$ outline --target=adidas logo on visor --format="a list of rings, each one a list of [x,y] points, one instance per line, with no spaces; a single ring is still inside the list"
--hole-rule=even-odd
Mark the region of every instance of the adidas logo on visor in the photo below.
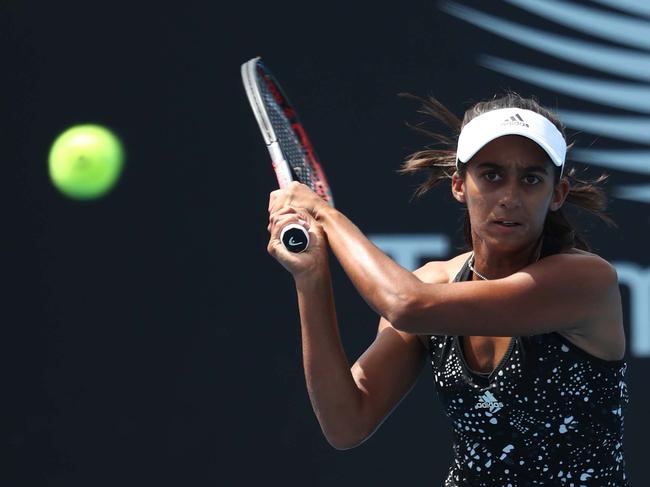
[[[529,127],[528,123],[522,118],[520,114],[517,113],[517,114],[505,119],[501,124],[503,126],[520,126]]]

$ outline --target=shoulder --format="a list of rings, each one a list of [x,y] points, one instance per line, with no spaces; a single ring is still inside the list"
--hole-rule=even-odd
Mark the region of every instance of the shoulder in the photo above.
[[[513,279],[513,283],[518,283],[521,290],[528,290],[542,297],[548,297],[547,301],[555,303],[556,309],[563,309],[566,316],[574,315],[583,317],[571,327],[562,331],[567,334],[590,336],[603,332],[607,333],[622,327],[621,304],[621,297],[616,269],[612,264],[597,254],[573,248],[544,258],[522,269],[505,280]]]
[[[526,299],[552,299],[555,304],[567,307],[567,316],[571,315],[571,309],[586,317],[591,317],[588,321],[600,315],[602,310],[608,308],[619,299],[618,277],[615,267],[597,254],[577,249],[570,249],[548,256],[526,266],[509,276],[493,281],[505,291]]]
[[[599,284],[605,286],[613,286],[618,284],[618,276],[615,267],[609,262],[597,254],[578,249],[572,248],[557,254],[548,256],[535,263],[530,265],[527,269],[532,273],[542,273],[551,272],[559,274],[567,275],[567,273],[576,274],[590,280],[590,285]]]
[[[571,249],[566,249],[558,253],[550,255],[541,260],[547,259],[555,257],[559,257],[571,259],[584,259],[606,263],[608,262],[596,253],[591,252],[575,248],[569,248]]]
[[[626,341],[623,323],[621,300],[616,269],[610,262],[595,254],[573,248],[570,252],[565,253],[563,258],[557,260],[556,265],[564,265],[576,272],[581,272],[588,279],[592,281],[589,285],[595,285],[601,296],[591,301],[597,316],[583,328],[574,330],[565,330],[560,333],[578,347],[603,360],[620,360],[624,358],[626,346]]]
[[[446,261],[432,261],[427,263],[413,272],[421,281],[428,283],[438,283],[442,284],[452,282],[472,252],[466,252],[450,259]],[[419,339],[427,349],[429,348],[428,335],[417,335]]]
[[[472,252],[465,252],[446,261],[432,261],[427,263],[423,266],[413,272],[418,278],[424,282],[431,283],[448,283],[452,282]]]

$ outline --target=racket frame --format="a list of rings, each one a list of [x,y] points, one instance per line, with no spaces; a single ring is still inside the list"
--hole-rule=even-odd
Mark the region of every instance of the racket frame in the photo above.
[[[241,65],[241,73],[245,91],[252,109],[261,131],[272,161],[272,166],[275,172],[280,188],[285,188],[288,184],[294,180],[290,166],[286,160],[281,150],[275,133],[261,98],[259,87],[257,87],[257,71],[260,57],[256,57]]]
[[[330,205],[334,206],[333,198],[326,178],[308,137],[293,107],[277,81],[261,61],[259,56],[241,64],[241,75],[246,94],[272,160],[272,165],[280,188],[284,188],[295,180],[300,180],[284,155],[261,95],[261,88],[260,83],[266,83],[265,87],[272,95],[288,121],[294,136],[301,146],[303,153],[308,159],[306,163],[309,170],[309,181],[301,181],[307,184]],[[297,224],[290,224],[282,230],[280,239],[289,251],[297,253],[305,251],[309,245],[309,234],[305,228]]]
[[[272,74],[261,61],[259,56],[248,61],[241,66],[242,77],[246,93],[262,133],[272,160],[272,164],[281,189],[294,180],[300,180],[284,156],[262,99],[258,80],[260,76],[267,82],[267,87],[272,93],[288,121],[295,136],[303,148],[307,157],[310,171],[315,174],[316,180],[300,182],[316,186],[311,188],[333,207],[334,201],[329,184],[311,143],[298,116],[296,111],[280,85]]]

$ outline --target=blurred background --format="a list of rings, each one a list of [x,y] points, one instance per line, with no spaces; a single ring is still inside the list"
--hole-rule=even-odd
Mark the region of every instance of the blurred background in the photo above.
[[[304,381],[296,298],[291,277],[266,253],[268,193],[277,187],[265,147],[241,85],[240,64],[260,55],[287,90],[325,166],[339,209],[406,267],[453,256],[462,244],[461,209],[444,186],[415,201],[409,201],[419,179],[395,174],[405,156],[431,142],[404,125],[425,121],[414,102],[397,97],[399,92],[436,96],[459,116],[473,103],[510,88],[561,113],[575,144],[574,157],[587,178],[609,173],[610,211],[620,228],[612,229],[586,215],[575,215],[596,252],[617,266],[625,308],[630,406],[626,414],[625,449],[630,477],[636,486],[650,481],[643,450],[650,428],[644,412],[650,405],[645,379],[650,355],[650,188],[650,9],[643,2],[594,0],[574,1],[423,2],[234,3],[38,2],[0,2],[0,44],[3,56],[0,129],[3,175],[3,294],[0,482],[4,485],[255,485],[263,482],[302,486],[441,485],[451,459],[451,431],[436,397],[429,365],[414,388],[377,432],[356,450],[336,451],[325,440],[311,408]],[[46,167],[53,140],[65,129],[79,123],[99,123],[114,130],[127,151],[124,171],[113,191],[100,199],[82,202],[65,197],[51,184]],[[374,339],[379,319],[358,295],[334,260],[334,284],[342,339],[352,364]]]

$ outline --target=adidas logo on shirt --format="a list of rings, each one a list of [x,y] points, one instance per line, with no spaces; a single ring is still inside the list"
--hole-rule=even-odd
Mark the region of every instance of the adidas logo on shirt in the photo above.
[[[516,114],[504,120],[501,125],[504,126],[520,126],[529,127],[529,126],[521,116],[520,114]]]
[[[475,409],[489,408],[490,412],[494,413],[498,411],[504,407],[504,404],[502,402],[498,402],[494,395],[490,391],[486,391],[480,398],[479,402],[475,405]]]

